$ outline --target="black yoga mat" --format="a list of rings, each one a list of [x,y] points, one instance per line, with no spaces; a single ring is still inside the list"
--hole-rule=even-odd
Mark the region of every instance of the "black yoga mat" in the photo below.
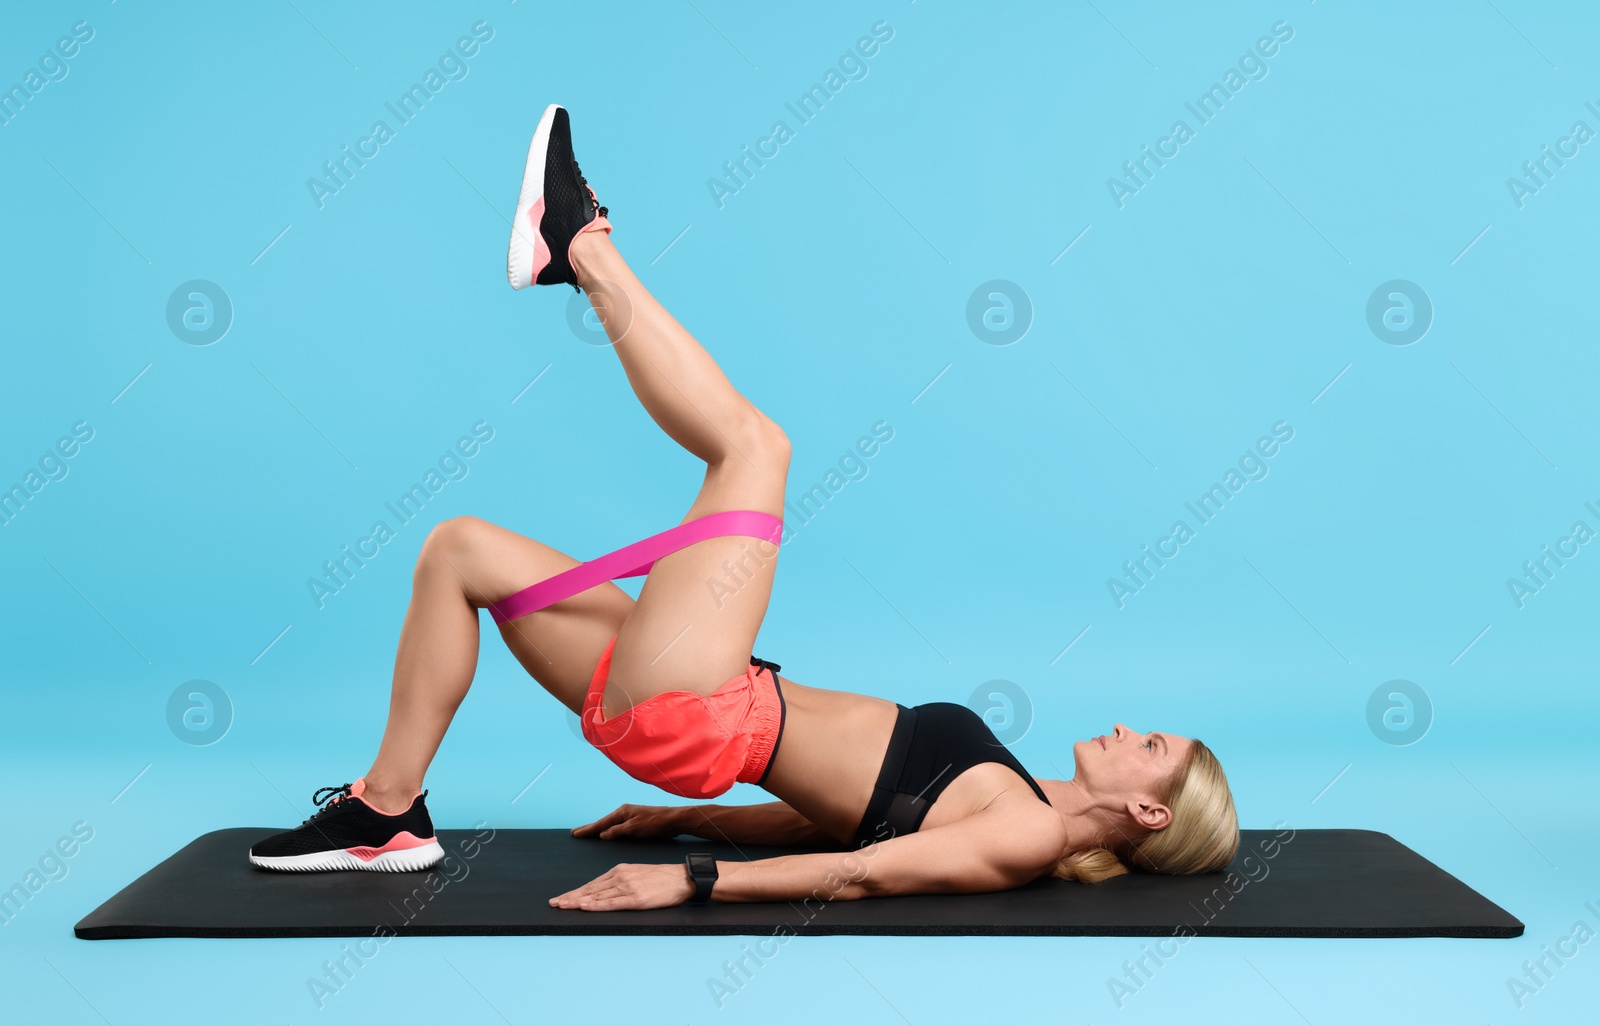
[[[1010,892],[829,901],[826,887],[805,901],[677,907],[652,911],[592,913],[552,909],[546,902],[621,863],[679,863],[689,851],[709,851],[724,860],[764,858],[796,850],[692,840],[621,842],[573,839],[565,830],[438,831],[449,856],[432,870],[413,873],[280,873],[253,868],[245,859],[249,844],[275,832],[274,828],[238,828],[204,834],[122,890],[76,925],[78,938],[383,936],[402,935],[684,935],[689,934],[1032,935],[1509,938],[1523,934],[1522,922],[1385,833],[1363,830],[1243,831],[1239,856],[1228,872],[1187,877],[1132,874],[1091,886],[1042,879]],[[838,851],[836,881],[870,871],[870,860]]]

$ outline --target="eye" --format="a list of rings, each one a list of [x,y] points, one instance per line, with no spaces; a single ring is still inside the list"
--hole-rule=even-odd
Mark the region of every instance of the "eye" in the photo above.
[[[1153,752],[1153,739],[1148,739],[1142,746],[1147,750]]]

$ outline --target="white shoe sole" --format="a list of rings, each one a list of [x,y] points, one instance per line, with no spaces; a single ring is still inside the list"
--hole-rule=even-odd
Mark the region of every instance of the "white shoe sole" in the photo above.
[[[534,284],[534,268],[537,228],[529,223],[527,215],[543,194],[548,142],[555,114],[561,107],[553,103],[546,108],[540,119],[529,150],[508,246],[507,265],[508,282],[515,291]]]
[[[369,861],[360,858],[343,849],[294,856],[262,857],[249,854],[250,863],[261,868],[293,872],[351,870],[401,872],[422,870],[431,867],[443,859],[445,853],[436,839],[419,847],[382,853]]]

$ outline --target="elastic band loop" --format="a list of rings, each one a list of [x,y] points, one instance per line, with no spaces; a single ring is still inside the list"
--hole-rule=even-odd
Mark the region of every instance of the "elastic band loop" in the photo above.
[[[698,542],[722,536],[746,536],[776,544],[781,542],[782,518],[758,511],[736,510],[714,513],[680,525],[578,565],[488,606],[496,625],[525,616],[609,581],[647,574],[656,560]]]

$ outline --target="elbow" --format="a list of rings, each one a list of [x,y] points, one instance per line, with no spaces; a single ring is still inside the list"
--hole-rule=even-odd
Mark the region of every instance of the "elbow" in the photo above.
[[[909,892],[902,886],[896,886],[896,881],[881,876],[876,876],[869,874],[855,884],[854,889],[859,892],[856,896],[865,898],[874,897],[888,897]]]
[[[835,848],[848,851],[847,847],[841,846],[837,838],[813,824],[807,823],[797,834],[793,839],[795,843],[823,849]]]
[[[888,871],[888,867],[873,867],[869,861],[871,848],[861,850],[869,854],[851,853],[845,858],[860,864],[847,870],[849,882],[846,889],[847,896],[853,898],[885,897],[916,892],[916,888],[907,886],[907,881],[902,875]]]

